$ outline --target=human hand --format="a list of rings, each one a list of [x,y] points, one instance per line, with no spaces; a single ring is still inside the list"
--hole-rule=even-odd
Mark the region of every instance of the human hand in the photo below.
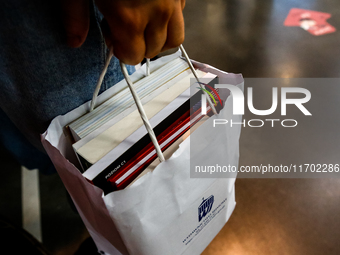
[[[140,63],[144,57],[148,58],[152,58],[162,51],[179,46],[184,41],[184,23],[182,11],[185,4],[185,0],[96,0],[96,4],[104,16],[102,30],[108,47],[113,47],[114,55],[124,63],[134,65]],[[80,47],[85,41],[89,28],[89,4],[88,0],[61,0],[62,4],[63,19],[68,40],[68,44],[72,47]]]

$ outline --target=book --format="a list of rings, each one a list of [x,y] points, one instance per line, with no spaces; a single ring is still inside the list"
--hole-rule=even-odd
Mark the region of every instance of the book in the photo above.
[[[165,150],[164,149],[163,155],[165,159],[166,160],[170,158],[174,152],[178,149],[180,144],[186,139],[201,125],[210,117],[207,115],[203,117],[198,121],[198,122],[193,125],[191,125],[189,130],[187,131],[180,137],[175,141]],[[137,182],[140,178],[148,173],[153,171],[160,163],[159,159],[157,158],[156,158],[135,178],[125,187],[130,187],[133,183]],[[110,184],[115,188],[116,184]]]
[[[156,153],[150,138],[145,129],[141,128],[138,133],[138,130],[126,140],[122,142],[121,146],[125,144],[129,147],[126,151],[117,149],[112,151],[100,161],[99,160],[100,167],[96,164],[91,168],[84,172],[83,176],[85,177],[97,186],[103,189],[105,193],[110,192],[116,189],[120,189],[125,187],[156,158]],[[187,96],[181,95],[182,100],[186,98],[185,102],[174,111],[170,111],[171,107],[170,104],[164,111],[172,112],[168,116],[157,125],[155,126],[154,131],[163,152],[173,143],[183,135],[189,129],[191,125],[195,123],[204,116],[200,115],[196,120],[189,118],[194,116],[190,113],[190,109],[196,109],[195,112],[200,112],[200,107],[196,108],[197,103],[200,106],[201,92],[197,92],[194,96],[186,95]],[[209,77],[213,79],[214,75]],[[158,114],[162,115],[162,111]],[[143,134],[143,138],[139,136]],[[192,85],[197,87],[197,84]]]
[[[84,170],[97,162],[109,152],[113,150],[116,147],[125,139],[139,128],[144,126],[137,109],[136,109],[126,116],[125,115],[117,121],[117,119],[113,119],[113,121],[107,123],[111,124],[111,126],[102,131],[103,128],[96,130],[90,135],[73,144],[73,147],[82,165]],[[190,80],[194,76],[188,72],[182,80],[171,79],[172,86],[168,85],[169,87],[159,94],[143,105],[145,111],[149,119],[153,118],[154,116],[171,103],[173,111],[179,107],[184,102],[184,100],[174,100],[182,95],[190,86]],[[168,116],[170,112],[163,114],[159,122]],[[199,71],[198,72],[199,77],[203,77],[206,73]]]
[[[93,132],[98,130],[99,128],[112,120],[116,122],[120,120],[119,116],[125,116],[131,113],[135,109],[135,103],[125,80],[123,80],[114,86],[117,91],[115,95],[107,100],[90,112],[69,124],[69,129],[73,137],[76,142],[84,138]],[[160,67],[149,75],[140,79],[134,80],[134,86],[143,104],[146,103],[173,85],[173,81],[177,81],[185,77],[190,74],[189,67],[185,60],[180,58],[176,58]]]
[[[115,92],[110,98],[106,96],[99,106],[92,112],[86,114],[69,125],[70,129],[75,141],[73,148],[84,170],[83,176],[95,185],[103,189],[105,193],[124,188],[128,185],[138,176],[154,161],[157,156],[150,138],[144,126],[125,80],[116,85]],[[134,86],[141,99],[143,107],[154,130],[155,134],[163,152],[169,148],[189,130],[191,126],[204,117],[197,115],[195,121],[190,120],[190,112],[200,111],[201,90],[197,89],[198,85],[186,61],[180,58],[176,58],[161,66],[150,75],[139,79],[134,77]],[[207,74],[198,70],[197,73],[199,78],[209,78],[211,82],[217,75]],[[192,87],[196,87],[196,93],[192,96]]]
[[[108,180],[112,188],[111,191],[123,189],[126,187],[148,167],[157,157],[156,152],[152,143],[149,143],[143,150],[138,153],[112,175]],[[192,127],[204,117],[207,115],[201,115],[201,109],[198,109],[193,118],[192,117],[189,111],[185,114],[175,122],[167,129],[157,137],[157,139],[160,145],[162,152],[166,152],[168,148],[185,134]],[[211,109],[208,105],[208,115],[211,111]]]

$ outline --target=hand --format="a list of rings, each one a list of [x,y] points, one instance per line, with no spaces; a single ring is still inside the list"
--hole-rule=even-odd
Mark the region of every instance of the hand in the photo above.
[[[96,4],[104,16],[102,27],[106,42],[109,48],[113,45],[114,55],[125,63],[133,65],[140,63],[144,57],[151,58],[155,56],[162,51],[179,46],[184,41],[184,23],[182,11],[185,4],[185,0],[96,0]],[[89,5],[88,0],[61,0],[62,5],[63,19],[68,40],[68,44],[72,47],[80,47],[85,41],[89,28]]]

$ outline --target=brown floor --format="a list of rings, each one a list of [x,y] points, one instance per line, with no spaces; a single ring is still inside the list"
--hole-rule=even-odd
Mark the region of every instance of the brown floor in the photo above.
[[[226,71],[243,74],[245,78],[257,77],[290,78],[323,77],[321,78],[340,77],[340,33],[315,38],[298,27],[283,27],[283,21],[292,7],[328,12],[334,16],[328,21],[340,30],[340,3],[336,1],[305,0],[301,1],[239,0],[193,0],[188,2],[185,10],[186,22],[186,40],[184,44],[191,58],[210,64]],[[236,208],[228,223],[202,254],[207,255],[225,255],[229,254],[256,255],[282,254],[286,255],[303,254],[340,254],[339,238],[340,234],[340,179],[237,179],[236,184]],[[314,163],[315,158],[321,162],[339,162],[340,146],[338,109],[340,105],[337,95],[330,105],[333,109],[333,115],[329,116],[329,122],[324,122],[323,126],[316,123],[302,130],[297,137],[303,137],[314,139],[314,142],[302,141],[293,148],[286,143],[295,137],[277,135],[277,130],[254,131],[249,128],[243,128],[240,146],[240,165],[251,165],[268,161],[274,164],[290,163],[295,160],[302,160],[306,163]],[[314,104],[324,105],[328,103],[332,94],[339,95],[338,90],[324,92],[324,99],[318,102],[314,99]],[[321,114],[313,119],[321,118]]]
[[[339,238],[340,234],[340,222],[338,201],[340,194],[340,179],[255,179],[239,179],[236,183],[236,198],[237,204],[234,212],[227,224],[202,254],[207,255],[217,255],[238,254],[247,255],[280,254],[284,255],[311,254],[340,254]]]

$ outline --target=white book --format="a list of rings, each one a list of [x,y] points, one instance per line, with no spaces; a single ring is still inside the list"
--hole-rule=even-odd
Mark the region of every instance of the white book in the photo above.
[[[132,96],[125,80],[124,80],[114,86],[121,89],[116,94],[94,109],[93,111],[86,114],[69,125],[69,128],[75,140],[78,141],[84,138],[100,128],[102,126],[114,119],[115,122],[120,121],[118,116],[123,117],[131,113],[136,107]],[[176,58],[151,73],[151,74],[135,82],[134,87],[143,103],[146,103],[164,91],[168,88],[167,84],[172,84],[170,81],[174,79],[180,79],[188,75],[189,71],[189,67],[186,61],[180,58]]]
[[[77,154],[85,160],[91,165],[94,164],[104,156],[115,148],[124,140],[138,129],[143,127],[143,122],[137,109],[135,109],[129,115],[122,114],[119,116],[108,123],[110,127],[99,129],[91,134],[90,136],[86,137],[73,145],[73,147]],[[149,119],[151,119],[158,113],[171,103],[173,104],[173,110],[177,109],[187,98],[189,88],[191,83],[194,83],[194,78],[190,71],[185,71],[185,77],[178,81],[178,78],[173,80],[164,86],[166,89],[161,93],[150,100],[150,101],[143,105],[145,111]],[[164,113],[159,120],[159,122],[172,112],[168,112],[167,114]],[[203,77],[206,73],[198,71],[198,76]],[[186,96],[181,95],[186,91]],[[182,98],[176,100],[177,96]]]
[[[115,162],[122,154],[143,137],[148,134],[137,111],[129,122],[125,122],[125,119],[115,124],[118,125],[108,132],[109,133],[101,134],[104,136],[97,136],[93,143],[88,143],[87,151],[85,151],[86,155],[82,152],[85,152],[78,149],[78,153],[85,156],[91,156],[91,153],[94,153],[93,148],[97,148],[99,151],[104,146],[108,145],[111,149],[93,165],[83,173],[83,176],[92,182],[101,172],[113,168],[113,163],[121,163],[119,162]],[[190,100],[192,87],[191,89],[190,86],[197,87],[194,81],[190,85],[190,76],[178,83],[180,87],[184,86],[185,90],[180,95],[173,99],[172,100],[170,94],[167,95],[169,101],[165,107],[162,106],[160,110],[157,110],[156,104],[162,105],[162,101],[156,99],[154,102],[150,101],[150,105],[144,105],[144,108],[149,118],[151,126],[153,127],[157,126],[163,120],[177,109],[181,105],[188,100]],[[198,71],[199,77],[211,80],[213,80],[216,76],[209,73],[205,73]],[[109,178],[114,171],[104,175]],[[127,123],[134,127],[131,130]],[[118,134],[114,132],[119,132],[119,136]],[[107,145],[103,145],[104,142]]]

